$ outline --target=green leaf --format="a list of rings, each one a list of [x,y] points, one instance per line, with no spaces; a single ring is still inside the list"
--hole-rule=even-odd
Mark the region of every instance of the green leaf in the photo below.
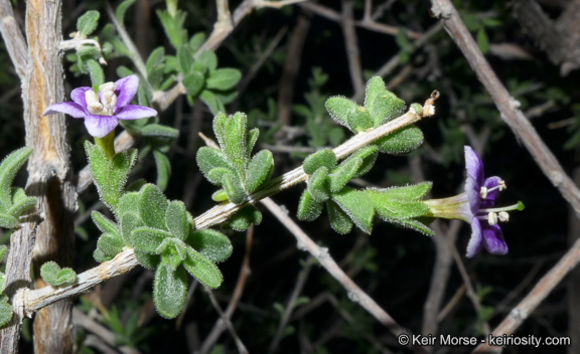
[[[163,11],[157,10],[156,13],[160,20],[162,24],[164,30],[170,42],[175,49],[180,48],[181,45],[187,41],[188,34],[186,29],[184,29],[184,23],[187,15],[183,12],[178,10],[174,17],[167,11]]]
[[[156,49],[152,51],[148,58],[146,62],[146,70],[148,74],[148,76],[156,69],[163,64],[163,63],[165,56],[165,51],[164,47],[157,47]]]
[[[357,106],[357,109],[350,113],[347,120],[349,129],[354,132],[360,132],[365,131],[373,127],[374,123],[372,118],[368,111],[363,107]]]
[[[93,251],[93,257],[95,260],[96,261],[100,263],[111,260],[114,257],[105,255],[103,251],[101,249],[97,248]]]
[[[45,282],[54,287],[68,286],[74,284],[77,280],[77,276],[73,269],[67,267],[61,268],[57,263],[53,261],[49,261],[44,263],[41,267],[40,272],[42,278]]]
[[[116,223],[111,220],[96,210],[91,213],[91,218],[99,230],[104,233],[109,233],[116,234],[120,236],[120,231]]]
[[[171,173],[171,165],[169,160],[165,154],[158,150],[153,150],[153,156],[155,161],[156,169],[157,173],[156,184],[162,191],[166,189]]]
[[[198,149],[196,157],[197,163],[201,171],[205,178],[212,183],[217,185],[221,185],[221,175],[217,176],[210,176],[210,171],[216,168],[222,168],[228,171],[234,172],[233,167],[227,159],[225,155],[219,150],[214,148],[208,147],[202,147]]]
[[[208,89],[225,91],[234,87],[238,83],[241,78],[241,73],[239,70],[231,68],[223,68],[212,71],[206,81],[206,84]]]
[[[135,249],[145,253],[154,254],[165,238],[171,238],[172,236],[169,232],[149,227],[136,227],[132,232],[130,238],[132,239]]]
[[[396,220],[390,221],[403,227],[408,228],[421,233],[427,236],[433,236],[434,234],[432,230],[429,227],[418,221],[413,219],[405,219],[403,220]]]
[[[425,203],[418,201],[401,201],[384,198],[377,198],[373,196],[372,198],[375,204],[375,209],[378,216],[387,221],[406,219],[421,217],[429,214],[429,208]]]
[[[137,0],[125,0],[122,2],[117,6],[116,13],[117,20],[121,23],[125,22],[124,21],[124,16],[129,7]]]
[[[16,174],[26,161],[32,152],[32,148],[28,147],[24,147],[14,151],[4,158],[4,159],[0,164],[0,202],[4,211],[10,208],[12,199],[11,186],[13,180]]]
[[[111,233],[103,233],[99,238],[97,242],[97,248],[106,256],[112,257],[119,253],[122,249],[124,245],[120,235],[115,234]]]
[[[0,262],[2,261],[8,249],[9,248],[5,245],[0,245]],[[0,289],[2,288],[1,286]]]
[[[253,128],[247,132],[246,154],[246,156],[249,160],[251,153],[257,140],[259,136],[259,129],[257,128]]]
[[[360,191],[348,188],[344,188],[342,191],[332,196],[333,201],[340,207],[361,230],[370,235],[372,228],[372,222],[374,214],[373,202],[364,191]]]
[[[143,221],[140,217],[138,213],[129,211],[123,214],[121,218],[120,226],[121,232],[122,237],[125,244],[131,247],[134,247],[134,243],[132,237],[132,232],[135,228],[144,226],[145,225]]]
[[[420,147],[423,142],[424,138],[422,131],[418,128],[414,126],[408,126],[379,139],[376,142],[381,152],[397,155],[408,153]]]
[[[256,225],[260,224],[262,219],[262,215],[260,211],[253,206],[249,205],[244,207],[233,215],[232,215],[228,221],[228,225],[234,230],[239,231],[245,231],[252,223]]]
[[[367,83],[367,90],[364,104],[372,118],[374,122],[374,128],[401,115],[405,108],[405,102],[392,93],[387,90],[383,81],[380,77],[374,77]]]
[[[373,167],[375,162],[378,155],[378,149],[375,145],[371,145],[360,149],[351,155],[347,160],[352,159],[361,159],[362,161],[361,165],[358,168],[356,173],[353,177],[359,177],[365,174]]]
[[[17,201],[13,201],[13,205],[8,209],[7,213],[17,218],[23,214],[25,212],[35,207],[37,202],[36,198],[32,197],[27,197],[20,199]]]
[[[231,254],[233,250],[233,247],[229,239],[223,234],[217,231],[209,229],[204,229],[200,230],[192,231],[188,240],[190,245],[204,257],[215,263],[225,261]]]
[[[140,196],[139,192],[128,192],[123,195],[119,201],[119,202],[116,214],[117,216],[117,220],[123,215],[128,212],[133,212],[139,215],[139,200]],[[143,188],[144,184],[143,186],[140,188]]]
[[[329,219],[332,229],[336,231],[337,233],[345,235],[349,233],[352,229],[353,223],[347,214],[334,202],[329,200],[326,204]]]
[[[329,188],[328,169],[323,166],[314,172],[310,177],[307,184],[308,190],[313,198],[318,202],[321,203],[325,201],[329,198],[330,193]]]
[[[8,296],[4,295],[1,295],[0,300],[0,327],[2,327],[9,323],[11,321],[13,314],[12,308],[8,301]]]
[[[329,185],[331,193],[336,193],[342,190],[349,181],[356,176],[359,170],[363,164],[363,159],[356,157],[351,157],[342,162],[329,176]]]
[[[359,106],[347,98],[342,96],[333,96],[326,101],[325,106],[330,115],[334,120],[340,124],[350,128],[349,123],[348,124],[350,115],[354,113],[358,110]]]
[[[203,74],[198,71],[191,71],[184,76],[182,82],[186,89],[188,94],[192,96],[197,97],[203,88],[206,83]]]
[[[307,189],[305,189],[301,196],[298,207],[297,216],[299,220],[306,221],[313,221],[319,217],[323,209],[323,205],[315,200]]]
[[[477,42],[480,49],[483,54],[487,53],[489,49],[489,41],[488,37],[484,28],[480,28],[477,32]]]
[[[244,113],[236,112],[236,113],[225,118],[221,115],[214,120],[214,132],[221,148],[224,153],[243,179],[247,163],[246,149],[247,135],[247,117]]]
[[[101,198],[112,210],[116,209],[126,183],[129,172],[135,161],[137,153],[135,149],[120,152],[115,154],[112,160],[108,159],[100,146],[94,145],[87,141],[85,145],[86,152],[89,159],[89,163],[93,177],[97,186],[98,191]]]
[[[255,155],[254,155],[252,159],[248,165],[247,171],[246,182],[246,189],[249,194],[255,191],[266,182],[269,180],[273,172],[274,167],[274,163],[272,153],[268,150],[262,150]]]
[[[189,42],[191,48],[195,53],[199,49],[205,40],[206,38],[205,34],[203,32],[199,32],[194,35],[191,38]]]
[[[194,63],[193,68],[194,70],[204,72],[202,73],[214,71],[217,67],[217,57],[214,52],[209,50],[206,50],[200,53],[198,57]]]
[[[155,253],[161,255],[161,259],[163,264],[167,264],[171,266],[172,270],[176,270],[179,265],[186,259],[186,249],[187,247],[184,242],[176,238],[165,238],[160,245],[156,250]]]
[[[139,210],[141,218],[147,226],[160,229],[165,229],[165,213],[169,203],[167,199],[158,187],[152,184],[145,184],[139,193]]]
[[[81,15],[77,20],[77,29],[82,35],[87,36],[91,34],[96,28],[98,24],[98,20],[100,16],[99,12],[95,10],[90,10]]]
[[[168,126],[157,124],[148,124],[139,130],[139,135],[146,137],[164,138],[171,139],[175,139],[180,135],[178,130]]]
[[[225,108],[223,104],[217,97],[214,93],[208,90],[203,90],[199,96],[200,99],[207,105],[210,110],[212,114],[217,114],[225,111]]]
[[[219,203],[220,202],[227,201],[228,199],[226,192],[222,189],[220,189],[218,190],[212,194],[211,199]]]
[[[235,173],[227,172],[222,175],[222,186],[226,193],[230,201],[235,204],[240,204],[244,202],[247,198],[247,197],[240,180]]]
[[[173,236],[181,240],[185,240],[189,233],[191,226],[189,222],[185,205],[183,202],[175,200],[175,201],[170,202],[166,210],[165,219],[165,223],[167,228]]]
[[[366,192],[377,202],[379,202],[383,199],[374,199],[379,198],[399,200],[406,201],[404,200],[412,201],[417,200],[421,198],[430,190],[432,186],[432,182],[422,182],[417,184],[399,187],[394,187],[382,189],[370,189]]]
[[[158,313],[163,317],[167,319],[175,318],[182,310],[185,302],[187,286],[187,279],[186,274],[181,267],[174,272],[169,265],[161,264],[158,267],[155,273],[153,295],[155,307]]]
[[[216,288],[220,286],[223,280],[221,273],[215,264],[211,262],[192,248],[190,246],[187,250],[187,257],[183,264],[184,268],[196,279],[209,288]]]
[[[160,256],[139,251],[140,250],[134,250],[137,262],[144,267],[148,269],[156,269],[160,262]]]
[[[311,175],[318,169],[323,166],[330,170],[334,169],[336,166],[337,160],[336,156],[332,150],[327,148],[327,149],[320,150],[310,155],[304,160],[303,166],[304,172]]]
[[[194,62],[193,52],[188,44],[184,44],[179,47],[177,51],[177,55],[179,66],[180,72],[184,74],[184,75],[189,74],[191,70]]]
[[[92,59],[87,59],[85,63],[86,68],[89,73],[91,81],[91,83],[93,87],[97,87],[104,83],[104,72],[101,66],[96,60]]]
[[[11,215],[3,213],[0,213],[0,227],[4,228],[11,229],[15,228],[19,226],[19,222],[17,218],[16,218]]]

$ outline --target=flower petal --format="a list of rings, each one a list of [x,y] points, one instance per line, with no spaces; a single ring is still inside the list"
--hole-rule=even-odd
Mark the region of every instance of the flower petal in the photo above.
[[[43,116],[51,114],[59,113],[63,113],[71,116],[75,118],[81,118],[85,117],[85,113],[83,109],[79,104],[72,102],[63,102],[59,103],[56,103],[48,106],[42,114]]]
[[[471,258],[477,254],[481,250],[482,244],[482,228],[479,219],[473,218],[471,222],[471,226],[472,232],[471,237],[468,243],[466,251],[466,257]]]
[[[470,146],[464,146],[465,159],[465,163],[467,175],[465,185],[465,191],[467,194],[472,212],[475,216],[479,208],[480,199],[479,192],[484,180],[483,164],[480,158]]]
[[[111,116],[87,115],[84,122],[89,134],[95,137],[101,138],[109,134],[118,124],[118,120],[116,116]]]
[[[487,192],[487,196],[485,199],[481,199],[480,209],[481,208],[492,208],[495,204],[495,200],[499,192],[499,188],[495,190]],[[499,185],[502,180],[500,177],[494,176],[492,177],[488,177],[485,181],[483,185],[485,188],[490,189]]]
[[[499,225],[495,225],[483,224],[483,243],[486,249],[490,253],[495,254],[504,255],[508,253],[508,247],[504,239],[503,234]]]
[[[157,115],[157,111],[151,108],[143,106],[137,105],[126,105],[119,110],[115,115],[118,119],[127,120],[139,119],[143,118],[152,117]]]
[[[85,92],[86,92],[93,89],[90,87],[82,86],[84,87],[79,87],[72,90],[70,95],[72,100],[86,110],[87,105],[86,102],[85,96]]]
[[[134,74],[120,79],[115,82],[115,93],[117,96],[117,101],[116,110],[118,110],[132,101],[138,89],[139,79],[137,75]]]

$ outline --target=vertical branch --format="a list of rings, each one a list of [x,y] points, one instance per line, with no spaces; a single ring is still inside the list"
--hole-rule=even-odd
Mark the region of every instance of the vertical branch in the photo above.
[[[342,0],[342,21],[341,25],[345,40],[345,47],[349,66],[349,70],[354,90],[354,97],[358,98],[363,96],[364,88],[364,83],[362,77],[362,72],[359,53],[354,21],[353,16],[353,0]]]
[[[568,295],[568,312],[569,316],[568,321],[569,335],[571,339],[571,344],[568,349],[568,353],[580,353],[580,268],[577,267],[573,270],[572,270],[568,279]],[[568,237],[571,244],[580,239],[580,219],[577,218],[572,208],[570,208],[569,215]],[[580,186],[580,167],[576,167],[573,176],[575,182]],[[576,148],[576,153],[580,152],[580,148]]]
[[[72,264],[72,252],[74,248],[73,220],[71,216],[75,205],[75,195],[70,176],[69,152],[70,148],[66,142],[66,132],[65,121],[62,115],[48,118],[40,116],[48,104],[63,100],[63,70],[58,52],[59,44],[62,40],[61,19],[61,1],[29,0],[26,6],[26,35],[29,46],[28,51],[29,61],[22,89],[26,135],[26,145],[33,147],[34,151],[30,158],[28,166],[29,178],[27,184],[29,194],[37,196],[39,201],[38,210],[42,219],[38,225],[33,253],[33,265],[36,275],[41,264],[50,259],[64,265]],[[34,344],[36,353],[72,353],[71,314],[71,301],[62,301],[39,311],[34,322]],[[36,279],[35,287],[41,287],[45,285],[41,279]]]
[[[24,40],[17,30],[12,34],[16,37],[9,39],[16,43],[10,54],[21,80],[26,136],[26,145],[34,149],[28,163],[29,178],[27,184],[27,193],[38,198],[37,210],[41,220],[26,222],[11,238],[11,247],[7,262],[6,287],[7,292],[11,297],[18,288],[29,285],[32,256],[37,266],[48,259],[54,259],[61,264],[70,264],[73,247],[72,219],[70,215],[75,205],[74,191],[70,182],[69,163],[69,148],[66,142],[66,134],[63,116],[44,118],[40,115],[48,104],[63,100],[63,71],[58,53],[59,44],[62,40],[61,25],[61,1],[32,0],[27,2],[25,23],[28,46],[25,58],[22,49]],[[70,330],[70,302],[66,301],[48,307],[39,313],[35,322],[35,341],[37,353],[52,352],[66,353],[72,351],[72,340]],[[22,313],[18,304],[14,304],[15,312],[11,326],[2,330],[1,353],[17,353]],[[2,3],[3,23],[6,18],[7,10],[7,1]],[[37,280],[36,287],[43,286],[42,280]],[[14,18],[8,18],[9,24]]]

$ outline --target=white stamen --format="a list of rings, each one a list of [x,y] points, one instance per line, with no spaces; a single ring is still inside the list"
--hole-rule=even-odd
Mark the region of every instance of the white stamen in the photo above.
[[[101,97],[101,101],[104,107],[104,111],[105,115],[113,115],[114,111],[117,101],[117,97],[114,92],[115,88],[115,82],[108,82],[99,86],[99,92]]]
[[[480,189],[480,196],[482,199],[486,199],[487,197],[488,189],[486,187],[482,186]]]
[[[91,114],[95,114],[100,115],[102,114],[104,108],[97,95],[93,90],[87,90],[85,93],[85,98],[87,105],[87,109]]]
[[[500,180],[498,185],[499,189],[499,191],[502,191],[507,189],[507,186],[504,180]]]
[[[498,221],[498,217],[497,213],[493,212],[490,212],[488,215],[488,223],[491,225],[496,225]]]
[[[501,222],[505,222],[509,221],[509,214],[507,212],[503,211],[502,211],[498,213],[498,217]]]

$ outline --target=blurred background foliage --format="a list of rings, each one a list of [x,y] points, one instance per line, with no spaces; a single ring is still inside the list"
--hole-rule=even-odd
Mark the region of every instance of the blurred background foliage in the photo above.
[[[509,187],[500,197],[507,204],[521,199],[528,207],[502,228],[511,251],[505,256],[482,255],[464,262],[482,307],[478,314],[466,296],[462,278],[453,265],[442,304],[452,303],[440,320],[439,334],[482,335],[483,323],[497,324],[517,301],[564,252],[568,242],[568,207],[499,117],[499,113],[453,42],[430,15],[428,1],[376,1],[372,1],[373,21],[391,26],[396,33],[388,34],[358,26],[356,32],[364,80],[380,72],[388,87],[407,102],[423,102],[434,88],[441,92],[436,116],[420,123],[426,138],[423,147],[408,157],[381,156],[373,170],[358,185],[388,187],[424,178],[433,181],[432,197],[453,195],[464,187],[463,145],[472,145],[484,158],[487,175],[500,175]],[[323,106],[327,96],[340,94],[350,98],[354,93],[341,23],[324,17],[307,6],[293,5],[279,9],[263,8],[248,15],[216,51],[219,67],[237,68],[242,76],[234,90],[215,93],[230,114],[237,110],[248,112],[250,128],[260,127],[259,145],[275,152],[276,176],[291,169],[316,148],[338,145],[351,134],[332,122]],[[342,288],[295,245],[295,241],[266,210],[261,225],[254,227],[251,244],[243,233],[228,232],[234,246],[233,256],[220,266],[226,281],[214,293],[223,310],[233,294],[247,244],[251,245],[250,272],[231,324],[250,352],[376,353],[401,351],[392,335],[352,301]],[[569,173],[577,169],[580,137],[579,71],[571,71],[564,76],[517,21],[508,2],[454,1],[472,35],[502,81]],[[110,280],[76,301],[77,347],[80,353],[102,352],[106,349],[125,352],[194,352],[199,349],[219,317],[203,289],[192,284],[185,313],[176,320],[167,321],[156,315],[151,298],[152,273],[141,267],[124,276]],[[370,237],[355,229],[346,237],[333,233],[324,214],[318,221],[300,225],[316,242],[327,247],[343,269],[402,325],[419,334],[436,253],[432,239],[414,232],[379,223]],[[194,154],[203,143],[197,133],[211,134],[211,104],[204,105],[195,94],[181,97],[153,122],[177,129],[178,137],[139,134],[140,163],[133,179],[143,178],[161,185],[170,199],[182,199],[196,216],[211,207],[214,188],[202,179],[195,163]],[[161,19],[169,15],[164,1],[138,0],[124,3],[123,24],[148,66],[148,85],[154,89],[170,89],[180,71],[176,62],[179,41],[189,41],[193,51],[211,31],[216,15],[214,1],[179,1],[179,15],[166,23]],[[129,52],[108,17],[103,1],[63,1],[64,36],[77,30],[76,19],[88,10],[100,11],[99,23],[90,37],[100,41],[107,64],[102,67],[106,82],[136,69]],[[22,145],[24,133],[20,117],[19,86],[4,48],[0,44],[0,89],[1,151],[10,151]],[[519,329],[520,334],[565,335],[569,332],[566,283],[562,283]],[[81,196],[75,222],[78,237],[75,269],[79,272],[95,265],[92,256],[98,233],[88,218],[92,210],[103,209],[92,186]],[[76,86],[91,84],[83,60],[95,60],[99,53],[87,48],[65,55],[67,93]],[[87,137],[82,126],[71,120],[69,124],[73,163],[76,172],[86,164],[81,143]],[[273,198],[295,216],[299,193],[294,190],[281,193]],[[225,331],[211,349],[211,354],[236,352],[234,339]],[[273,344],[291,294],[299,286],[300,292],[278,342]],[[462,225],[455,244],[461,256],[469,238],[469,228]],[[341,14],[341,3],[334,1],[308,2]],[[555,17],[561,10],[554,2],[542,1],[545,11]],[[365,1],[354,1],[354,19],[363,18]],[[409,33],[432,33],[419,47]],[[144,83],[138,101],[149,102],[151,95]],[[114,336],[108,343],[94,329],[100,327]],[[505,352],[524,353],[530,348],[512,347]],[[16,11],[22,13],[23,2],[15,2]],[[30,339],[30,327],[24,326],[24,337]],[[24,352],[30,351],[31,343],[22,342]],[[126,125],[134,133],[143,127]],[[566,348],[551,348],[552,352],[565,352]],[[231,11],[240,3],[230,1]],[[383,65],[394,59],[387,71]]]

